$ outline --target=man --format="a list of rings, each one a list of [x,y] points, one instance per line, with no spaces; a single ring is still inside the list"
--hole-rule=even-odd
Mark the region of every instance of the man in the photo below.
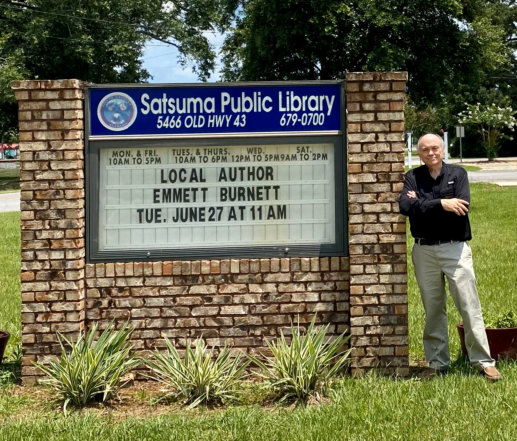
[[[465,331],[465,341],[470,362],[474,368],[478,369],[488,380],[496,381],[502,378],[495,366],[495,361],[491,358],[478,296],[470,248],[466,241],[471,240],[471,232],[468,214],[470,199],[469,183],[466,171],[461,167],[443,163],[444,151],[443,139],[435,134],[426,134],[418,140],[418,153],[424,165],[407,172],[399,204],[401,213],[409,217],[411,232],[416,241],[411,254],[426,316],[423,340],[426,357],[430,367],[440,373],[448,371],[450,361],[446,307],[445,276],[448,281],[450,293],[462,317]]]

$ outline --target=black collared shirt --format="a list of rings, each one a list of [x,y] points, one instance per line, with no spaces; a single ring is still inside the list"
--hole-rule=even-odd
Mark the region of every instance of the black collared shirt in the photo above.
[[[399,202],[400,212],[409,217],[412,237],[430,240],[451,240],[466,241],[472,238],[468,215],[460,216],[444,210],[441,204],[441,199],[458,198],[470,202],[470,193],[467,173],[462,167],[443,163],[441,172],[436,179],[432,178],[426,165],[413,169],[407,172],[403,189]],[[408,191],[416,191],[417,199],[407,197]]]

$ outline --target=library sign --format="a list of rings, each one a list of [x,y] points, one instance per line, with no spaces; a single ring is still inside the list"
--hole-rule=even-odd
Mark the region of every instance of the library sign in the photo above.
[[[118,261],[138,258],[155,259],[184,259],[244,257],[345,255],[344,160],[344,93],[342,82],[294,82],[208,85],[137,85],[90,86],[87,95],[87,213],[88,259],[92,261]]]

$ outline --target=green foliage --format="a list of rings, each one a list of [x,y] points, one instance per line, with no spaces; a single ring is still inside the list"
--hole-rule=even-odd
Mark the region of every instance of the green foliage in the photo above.
[[[23,63],[19,60],[23,57],[23,53],[20,48],[16,48],[9,52],[8,41],[12,37],[12,33],[2,33],[0,36],[0,102],[9,101],[15,103],[14,95],[10,87],[11,82],[22,78],[24,73],[23,67]]]
[[[130,83],[146,81],[150,76],[141,63],[145,43],[155,39],[178,49],[180,65],[190,61],[200,79],[206,79],[215,66],[215,54],[207,38],[207,33],[214,31],[223,17],[217,0],[172,0],[168,1],[148,0],[95,0],[87,1],[65,0],[33,0],[25,2],[10,0],[2,0],[0,10],[0,132],[12,134],[17,125],[16,106],[10,84],[12,80],[24,78],[33,79],[51,79],[74,78],[96,83]]]
[[[132,331],[126,324],[119,330],[115,330],[115,326],[112,322],[100,335],[95,341],[98,326],[96,322],[86,333],[81,332],[77,340],[72,342],[58,332],[58,340],[61,347],[61,357],[57,360],[52,360],[47,363],[36,363],[37,367],[49,377],[42,381],[56,391],[64,401],[64,408],[65,412],[69,403],[78,406],[84,406],[92,402],[104,402],[114,397],[122,385],[123,378],[129,371],[141,364],[132,351],[132,346],[128,341]]]
[[[485,326],[488,328],[511,328],[517,326],[517,321],[514,315],[513,311],[506,311],[508,312],[500,313],[497,315],[489,317],[485,319]]]
[[[450,119],[450,113],[448,108],[433,106],[429,104],[418,107],[413,102],[407,102],[404,109],[405,115],[405,122],[406,132],[413,132],[413,139],[416,144],[418,138],[427,133],[439,133],[441,129],[446,129]]]
[[[291,341],[289,342],[282,331],[280,339],[267,342],[272,355],[264,360],[250,355],[251,360],[261,369],[260,376],[264,378],[268,386],[281,397],[281,401],[292,399],[298,402],[306,402],[311,395],[323,392],[329,384],[330,380],[337,376],[345,367],[351,350],[343,350],[349,338],[343,334],[334,338],[326,336],[330,324],[315,329],[315,315],[305,333],[299,325],[292,324],[290,329]]]
[[[496,157],[499,144],[502,138],[508,136],[503,133],[503,129],[507,128],[513,131],[514,127],[517,123],[517,119],[513,116],[517,113],[513,110],[511,106],[506,106],[502,107],[494,103],[489,105],[484,105],[479,102],[475,104],[467,104],[467,109],[458,115],[460,124],[472,124],[477,126],[478,130],[482,137],[483,143],[488,159],[491,160]]]
[[[471,31],[474,35],[477,41],[479,48],[479,59],[480,63],[486,66],[492,65],[492,69],[508,67],[511,59],[509,46],[505,43],[505,29],[497,23],[494,9],[488,7],[485,14],[477,17],[473,21]]]
[[[163,383],[172,389],[166,396],[182,397],[191,408],[201,404],[224,403],[236,397],[236,386],[238,381],[243,378],[244,371],[248,364],[240,355],[232,357],[229,349],[225,346],[216,356],[214,348],[208,349],[203,339],[199,337],[194,343],[194,350],[190,341],[187,342],[183,360],[172,343],[166,337],[167,353],[162,353],[157,350],[152,354],[152,358],[146,361],[152,372],[150,377]]]
[[[13,91],[10,86],[12,81],[22,79],[25,73],[22,60],[22,50],[18,47],[11,50],[7,50],[7,41],[13,35],[8,33],[0,33],[0,143],[10,143],[16,141],[17,137],[17,108]]]
[[[0,17],[3,25],[2,34],[7,35],[5,48],[9,57],[14,56],[14,50],[22,49],[20,55],[28,75],[41,79],[74,78],[95,82],[138,82],[148,78],[148,73],[143,69],[141,57],[144,44],[153,38],[177,48],[184,58],[189,56],[195,63],[201,77],[205,77],[213,68],[214,56],[204,32],[213,31],[219,20],[218,3],[214,0],[167,1],[145,0],[98,0],[83,2],[72,0],[33,0],[25,4],[9,0],[3,2]]]
[[[500,20],[505,4],[501,1],[494,2],[446,0],[386,0],[381,2],[372,0],[344,0],[317,1],[287,0],[280,2],[273,0],[228,0],[227,3],[237,4],[235,22],[228,35],[223,49],[225,78],[229,80],[335,79],[344,77],[345,71],[383,71],[400,70],[409,72],[409,94],[419,106],[427,104],[440,105],[449,95],[475,93],[494,73],[509,68],[512,55],[509,37],[515,34],[508,23]],[[494,3],[501,9],[496,11]]]

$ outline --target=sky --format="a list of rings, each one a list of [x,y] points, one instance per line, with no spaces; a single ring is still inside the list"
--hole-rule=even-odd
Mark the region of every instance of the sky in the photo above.
[[[153,78],[148,81],[152,83],[195,83],[199,82],[198,78],[192,71],[192,64],[188,64],[183,68],[178,61],[178,52],[176,48],[152,39],[146,46],[143,55],[143,64]],[[216,50],[221,46],[224,36],[219,34],[210,34],[208,38],[210,42]],[[219,81],[219,74],[216,67],[216,72],[210,77],[209,82]]]

